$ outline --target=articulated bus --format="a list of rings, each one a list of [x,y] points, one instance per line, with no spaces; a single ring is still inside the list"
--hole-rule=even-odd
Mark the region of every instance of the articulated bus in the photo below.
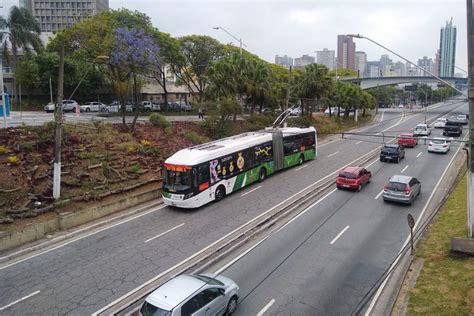
[[[257,181],[262,181],[268,176],[279,170],[301,164],[307,160],[314,159],[317,154],[317,142],[316,131],[313,127],[305,128],[290,127],[292,128],[279,128],[241,134],[184,149],[177,152],[165,161],[163,171],[163,183],[162,192],[164,203],[168,205],[184,208],[196,208],[212,201],[219,201],[227,195]]]

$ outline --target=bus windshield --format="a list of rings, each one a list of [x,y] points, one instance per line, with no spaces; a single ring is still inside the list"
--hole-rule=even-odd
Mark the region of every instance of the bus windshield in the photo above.
[[[192,187],[192,169],[183,169],[180,171],[173,170],[166,168],[164,170],[163,187],[167,189],[171,192],[182,192],[187,190]]]

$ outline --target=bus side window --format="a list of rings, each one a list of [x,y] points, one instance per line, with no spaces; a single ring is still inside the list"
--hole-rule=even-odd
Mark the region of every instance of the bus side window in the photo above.
[[[208,164],[203,164],[198,167],[198,185],[209,182],[210,179],[209,168]]]
[[[284,153],[285,155],[293,153],[293,152],[295,148],[294,144],[295,146],[294,137],[292,136],[287,136],[289,137],[284,137],[283,142],[284,149]]]

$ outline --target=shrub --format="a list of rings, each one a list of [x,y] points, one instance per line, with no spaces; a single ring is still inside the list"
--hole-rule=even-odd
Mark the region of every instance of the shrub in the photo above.
[[[249,130],[260,130],[264,129],[269,126],[273,126],[272,125],[274,121],[274,118],[269,116],[257,114],[256,114],[249,116],[246,120],[246,126],[247,124]]]
[[[173,134],[173,130],[171,126],[167,126],[164,130],[165,134],[167,135],[171,135]]]
[[[195,145],[199,144],[204,143],[209,140],[207,138],[207,137],[202,136],[197,133],[193,131],[186,131],[183,133],[184,137],[185,137],[188,139]]]
[[[315,121],[312,119],[306,116],[303,117],[299,116],[300,117],[292,118],[289,120],[289,124],[290,126],[299,127],[308,127],[313,126],[315,125]]]
[[[212,139],[217,139],[229,136],[232,132],[232,123],[228,121],[224,120],[221,120],[218,116],[214,115],[211,115],[207,117],[203,123],[203,127],[205,131],[207,136]]]
[[[130,172],[137,173],[141,170],[141,166],[138,164],[136,164],[132,166],[130,170],[132,171]]]
[[[20,159],[16,156],[10,156],[6,158],[7,162],[8,163],[12,165],[19,165],[20,161]]]
[[[5,154],[9,152],[9,148],[3,145],[0,145],[0,154]]]
[[[25,142],[27,143],[19,143],[18,145],[18,149],[23,152],[29,153],[30,151],[31,153],[35,144],[30,142]]]
[[[166,128],[170,126],[171,125],[169,121],[167,121],[165,117],[162,115],[158,113],[152,113],[149,117],[150,122],[156,127],[162,128]]]

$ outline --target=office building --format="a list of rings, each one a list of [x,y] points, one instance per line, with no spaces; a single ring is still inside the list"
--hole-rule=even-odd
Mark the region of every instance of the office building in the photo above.
[[[352,38],[345,35],[338,35],[337,42],[337,68],[344,68],[349,69],[356,70],[355,63],[355,44],[352,39]]]
[[[276,55],[275,58],[275,64],[284,66],[284,67],[288,68],[291,66],[293,66],[293,58],[290,57],[286,55],[282,56]]]
[[[303,55],[303,56],[294,59],[294,66],[297,68],[302,68],[310,64],[314,64],[315,62],[315,57],[307,55]]]
[[[367,61],[366,64],[366,72],[364,77],[366,77],[375,78],[380,77],[379,66],[379,61]]]
[[[82,21],[102,11],[108,10],[109,6],[109,0],[82,0],[78,1],[72,0],[67,1],[63,0],[48,1],[42,0],[27,0],[27,7],[40,24],[41,32],[54,32]]]
[[[357,51],[355,54],[355,62],[356,70],[358,73],[358,75],[363,78],[366,72],[367,56],[367,55],[365,52],[361,51]]]
[[[406,67],[404,63],[400,61],[393,63],[392,67],[394,75],[397,76],[406,76]]]
[[[452,17],[449,22],[447,21],[445,27],[441,28],[440,35],[440,52],[439,77],[452,77],[454,73],[455,62],[456,44],[456,27],[452,23]]]
[[[392,61],[387,54],[383,54],[385,55],[382,55],[379,61],[379,67],[382,72],[383,76],[390,76],[391,74],[393,63]]]
[[[322,51],[318,51],[316,52],[317,56],[317,63],[325,66],[330,70],[336,69],[335,68],[335,51],[333,50],[329,50],[325,47]]]
[[[439,72],[440,58],[440,52],[439,48],[436,52],[435,57],[433,64],[433,73],[434,75],[439,76]]]
[[[428,56],[424,56],[422,59],[418,59],[417,65],[425,70],[430,72],[433,73],[433,64],[434,64],[432,59],[427,57]],[[423,71],[419,69],[419,75],[422,76],[432,76],[427,72]]]

